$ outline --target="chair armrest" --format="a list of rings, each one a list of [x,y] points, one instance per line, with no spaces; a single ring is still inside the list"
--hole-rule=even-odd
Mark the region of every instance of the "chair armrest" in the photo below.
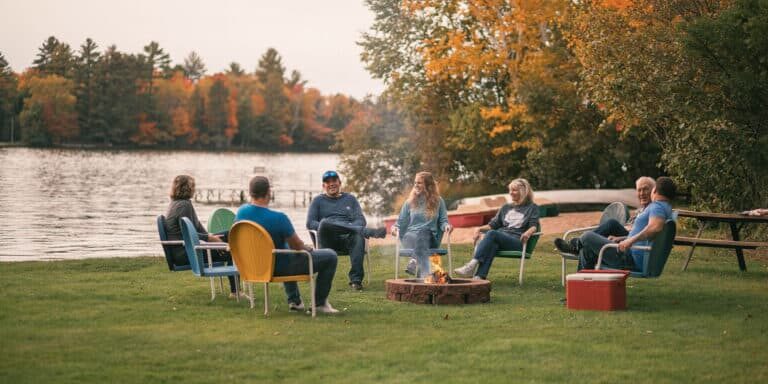
[[[309,275],[312,276],[314,275],[314,271],[311,253],[305,250],[280,249],[274,249],[273,252],[274,255],[297,254],[302,254],[306,255],[308,259],[309,271]]]
[[[167,240],[163,241],[160,241],[160,244],[165,246],[166,245],[184,245],[184,244],[183,240]]]
[[[318,246],[318,231],[316,230],[308,229],[308,233],[310,233],[310,239],[315,249],[316,248],[317,250]]]
[[[220,242],[204,242],[206,243],[201,243],[194,248],[197,250],[227,250],[229,249],[229,245],[228,243]]]
[[[571,229],[565,232],[563,236],[563,240],[567,240],[569,235],[573,233],[582,232],[583,232],[595,229],[599,227],[596,225],[594,226],[593,226],[578,228]]]
[[[603,254],[605,250],[610,248],[614,248],[618,249],[618,243],[608,243],[610,244],[605,244],[600,250],[598,257],[597,264],[595,265],[595,269],[600,269],[601,264],[602,262]],[[632,249],[648,251],[652,250],[651,249],[651,246],[633,246],[629,248]]]

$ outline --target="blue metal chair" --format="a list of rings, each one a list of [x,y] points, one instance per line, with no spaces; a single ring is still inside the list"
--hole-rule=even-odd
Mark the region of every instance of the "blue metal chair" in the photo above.
[[[239,276],[236,266],[219,266],[213,265],[211,253],[207,251],[208,261],[208,267],[205,266],[203,250],[226,250],[228,247],[227,243],[211,243],[201,244],[193,224],[188,218],[182,217],[180,221],[184,246],[192,272],[198,277],[211,277],[211,300],[215,300],[215,285],[212,277],[234,276],[237,281]],[[239,297],[239,283],[235,284],[236,290],[236,297]]]
[[[181,240],[168,240],[164,222],[166,221],[164,215],[158,215],[156,221],[161,246],[162,246],[169,270],[174,272],[177,271],[184,271],[192,269],[189,264],[177,264],[174,259],[171,252],[171,247],[182,247],[185,243]]]
[[[395,279],[398,279],[399,267],[399,261],[400,257],[412,257],[414,250],[407,248],[400,248],[400,241],[397,228],[393,232],[395,239]],[[435,254],[448,257],[448,269],[445,271],[450,274],[453,270],[452,265],[451,240],[451,235],[449,231],[447,234],[447,248],[429,248],[428,253],[433,255]]]
[[[633,246],[632,249],[639,249],[647,252],[643,260],[643,265],[639,271],[630,271],[630,277],[645,278],[654,278],[659,277],[662,273],[672,248],[676,232],[676,224],[674,220],[668,220],[665,224],[661,232],[656,235],[651,246]],[[599,252],[597,263],[594,269],[609,269],[607,268],[601,268],[602,259],[605,250],[611,248],[618,248],[618,243],[614,243],[604,245]]]
[[[369,242],[366,237],[364,240],[364,255],[365,263],[364,270],[367,284],[370,285],[370,278],[371,268],[370,264],[369,251]],[[311,240],[315,249],[323,248],[319,241],[318,231],[309,229],[308,231]],[[339,252],[336,256],[350,256],[349,253],[345,253]]]
[[[621,225],[626,225],[630,217],[628,206],[620,202],[613,202],[604,209],[599,222],[600,225],[611,219],[616,219]],[[566,276],[566,260],[574,260],[578,261],[579,258],[577,254],[562,252],[557,251],[561,254],[561,282],[562,286],[565,286]],[[570,229],[563,234],[563,239],[567,241],[570,236],[577,233],[581,233],[599,228],[597,224],[593,226]]]

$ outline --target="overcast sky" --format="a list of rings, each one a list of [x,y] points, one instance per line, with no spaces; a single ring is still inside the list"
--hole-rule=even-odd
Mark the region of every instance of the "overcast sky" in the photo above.
[[[0,0],[0,50],[17,73],[31,66],[43,41],[53,35],[76,50],[90,36],[99,46],[101,51],[114,43],[120,52],[139,53],[151,41],[157,41],[164,50],[170,54],[173,64],[183,64],[183,59],[193,50],[202,57],[209,74],[224,71],[230,62],[235,61],[249,72],[253,72],[260,58],[270,46],[278,50],[288,74],[293,70],[298,70],[311,87],[317,88],[324,94],[343,93],[360,99],[368,94],[380,94],[384,84],[368,74],[359,58],[361,50],[355,43],[371,24],[374,17],[361,0],[139,0],[121,1],[99,0]]]

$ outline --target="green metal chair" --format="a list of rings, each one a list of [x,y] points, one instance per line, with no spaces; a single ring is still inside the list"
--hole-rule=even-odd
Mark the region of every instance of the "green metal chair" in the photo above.
[[[668,220],[660,233],[656,235],[651,246],[633,246],[632,249],[640,249],[648,252],[643,259],[643,265],[641,270],[630,271],[630,277],[645,278],[654,278],[659,277],[662,273],[672,248],[676,232],[676,224],[674,220]],[[601,248],[595,269],[601,269],[602,258],[605,250],[611,248],[618,248],[618,243],[607,244]]]
[[[211,215],[207,223],[207,228],[208,232],[214,234],[222,232],[229,231],[233,224],[235,219],[235,213],[230,210],[226,208],[217,208]]]
[[[523,277],[525,265],[525,260],[531,258],[539,239],[542,234],[541,229],[540,223],[537,227],[537,231],[533,234],[523,246],[521,251],[498,251],[495,258],[515,258],[520,259],[519,284],[523,285]],[[472,255],[474,255],[477,242],[473,243]]]
[[[620,202],[613,202],[604,209],[599,222],[601,224],[611,219],[616,219],[621,225],[626,225],[630,217],[629,208],[624,204]],[[560,252],[556,249],[561,256],[561,282],[562,286],[565,286],[566,273],[566,260],[580,260],[577,254],[562,252]],[[593,226],[571,229],[565,232],[562,238],[567,241],[570,236],[577,233],[581,233],[596,229],[599,225],[593,225]]]

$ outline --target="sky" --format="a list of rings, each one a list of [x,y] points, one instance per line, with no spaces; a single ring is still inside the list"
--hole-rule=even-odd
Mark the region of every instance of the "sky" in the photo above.
[[[208,74],[223,72],[232,61],[237,62],[248,72],[253,72],[262,56],[270,46],[279,52],[288,76],[293,69],[299,71],[309,87],[318,88],[323,95],[342,93],[360,99],[369,94],[378,95],[384,90],[383,82],[370,76],[360,59],[361,50],[356,43],[373,22],[373,15],[361,0],[153,0],[111,1],[107,0],[0,0],[0,50],[15,72],[21,72],[31,66],[43,42],[51,35],[77,50],[89,36],[97,43],[101,51],[114,44],[120,52],[141,53],[145,45],[154,40],[170,55],[173,64],[181,64],[191,51],[197,52],[204,61]]]

